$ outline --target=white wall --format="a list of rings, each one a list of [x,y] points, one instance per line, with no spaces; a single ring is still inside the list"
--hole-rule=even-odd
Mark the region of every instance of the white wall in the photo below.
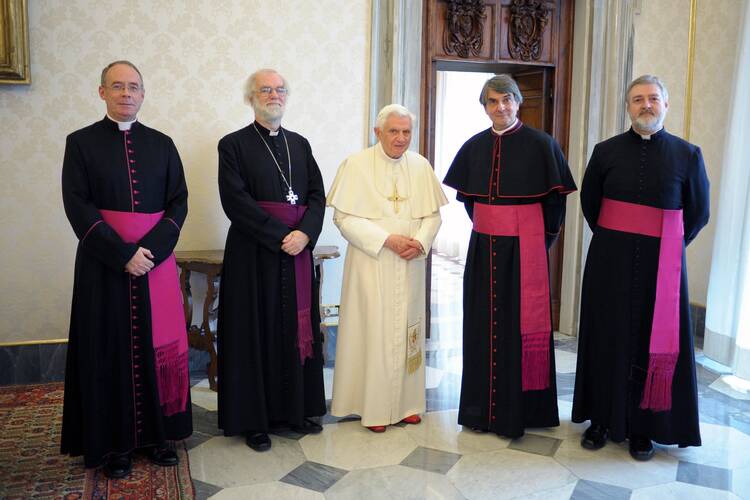
[[[139,120],[172,136],[183,159],[190,194],[189,215],[177,249],[223,248],[228,222],[220,206],[217,187],[217,141],[225,134],[250,123],[252,110],[242,103],[241,90],[245,77],[259,67],[275,67],[287,77],[292,91],[283,125],[308,137],[328,189],[341,159],[365,146],[368,86],[370,1],[366,0],[275,0],[188,0],[182,1],[42,0],[29,2],[29,20],[32,86],[0,86],[0,172],[4,181],[0,185],[0,255],[2,283],[0,290],[0,343],[67,337],[76,240],[63,212],[60,190],[60,172],[66,134],[102,118],[106,109],[96,93],[101,69],[109,62],[119,58],[134,61],[144,75],[146,96]],[[337,302],[342,259],[327,264],[324,302]],[[319,243],[344,245],[328,214]]]

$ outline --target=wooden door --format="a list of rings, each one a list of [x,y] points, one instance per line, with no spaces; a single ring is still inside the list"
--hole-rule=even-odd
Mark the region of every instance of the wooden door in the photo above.
[[[572,56],[573,0],[425,0],[423,14],[422,104],[421,153],[434,163],[435,145],[436,74],[440,70],[506,73],[514,76],[524,97],[524,102],[519,110],[519,117],[525,124],[544,131],[553,136],[567,155],[568,145]],[[564,227],[557,242],[550,250],[550,266],[553,328],[557,330],[559,323]],[[428,266],[427,307],[428,326],[430,314],[430,274]]]

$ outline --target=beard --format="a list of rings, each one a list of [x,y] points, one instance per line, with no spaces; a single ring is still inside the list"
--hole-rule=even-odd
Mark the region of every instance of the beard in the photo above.
[[[264,105],[256,104],[252,107],[257,118],[261,118],[263,121],[270,122],[274,122],[280,120],[283,116],[284,112],[284,108],[283,104],[268,104]]]
[[[653,133],[657,132],[662,128],[665,117],[665,113],[659,114],[654,114],[647,112],[643,112],[635,119],[633,121],[637,128],[646,132]]]

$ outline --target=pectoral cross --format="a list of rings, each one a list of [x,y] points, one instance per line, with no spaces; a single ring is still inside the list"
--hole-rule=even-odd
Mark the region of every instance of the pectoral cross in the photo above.
[[[399,213],[400,208],[398,204],[398,203],[406,200],[408,198],[402,197],[398,194],[396,183],[394,181],[393,193],[390,197],[386,197],[388,201],[392,201],[394,205],[394,211],[395,213]]]
[[[287,201],[292,205],[296,205],[296,203],[299,197],[295,194],[291,188],[290,188],[287,195],[286,196]]]

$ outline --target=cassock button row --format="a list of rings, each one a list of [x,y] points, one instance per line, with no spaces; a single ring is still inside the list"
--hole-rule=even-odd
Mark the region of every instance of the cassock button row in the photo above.
[[[492,420],[496,420],[496,416],[493,415],[491,418]]]
[[[140,203],[141,202],[137,200],[135,201],[134,202],[135,205],[139,205]]]
[[[133,179],[132,182],[134,184],[138,184],[139,181],[137,179]]]

